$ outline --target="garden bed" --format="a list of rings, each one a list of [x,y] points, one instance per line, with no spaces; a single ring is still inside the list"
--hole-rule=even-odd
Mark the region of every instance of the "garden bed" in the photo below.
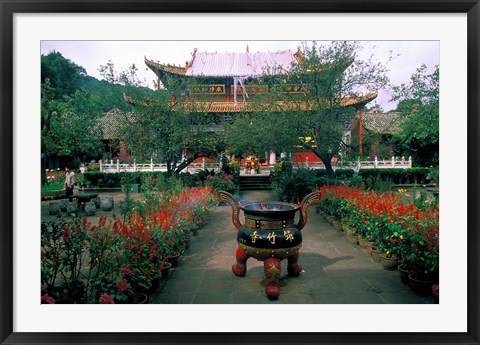
[[[138,200],[128,200],[119,208],[123,218],[108,219],[104,214],[94,224],[87,218],[57,218],[42,222],[42,303],[135,303],[135,296],[139,294],[152,294],[163,269],[174,255],[183,252],[194,234],[207,222],[209,210],[217,202],[210,187],[186,188],[176,191],[150,192]]]
[[[403,188],[399,193],[385,193],[381,194],[344,185],[338,186],[325,186],[321,188],[322,198],[318,210],[329,222],[341,222],[344,229],[366,241],[373,242],[372,246],[384,256],[395,261],[389,268],[394,268],[399,264],[407,265],[414,271],[417,276],[427,276],[431,282],[430,286],[438,282],[439,266],[439,211],[438,200],[429,205],[424,203],[418,205],[406,202]],[[415,197],[409,200],[416,201]]]

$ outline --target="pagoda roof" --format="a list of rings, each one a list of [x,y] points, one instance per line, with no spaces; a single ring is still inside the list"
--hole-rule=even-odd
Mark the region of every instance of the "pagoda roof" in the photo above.
[[[146,65],[156,74],[161,77],[166,73],[181,76],[192,77],[239,78],[254,78],[266,75],[277,75],[288,74],[293,66],[302,60],[303,54],[299,46],[296,52],[290,50],[286,50],[274,52],[258,52],[250,53],[247,46],[247,51],[242,53],[234,52],[230,53],[206,52],[198,52],[195,47],[190,61],[186,61],[184,66],[169,64],[165,64],[144,58]],[[355,55],[342,61],[343,68],[345,69],[354,62]],[[318,70],[329,68],[331,64],[326,64],[318,67]]]
[[[180,75],[185,75],[186,70],[188,69],[188,64],[184,67],[167,64],[163,64],[149,60],[145,57],[145,62],[148,67],[157,74],[164,72]]]
[[[250,102],[236,102],[213,101],[209,102],[178,102],[171,110],[176,111],[203,112],[218,113],[233,113],[262,111],[277,111],[300,110],[311,111],[319,107],[317,103],[304,101],[300,102],[290,101],[281,101],[265,104],[258,104]],[[377,93],[375,92],[359,97],[345,97],[340,101],[339,105],[343,107],[361,107],[365,104],[371,101],[377,97]],[[133,103],[133,99],[127,99],[129,102]]]
[[[260,52],[252,53],[248,52],[242,53],[215,53],[203,52],[197,53],[192,61],[191,65],[186,72],[186,75],[196,77],[203,76],[226,77],[254,77],[267,74],[268,75],[286,74],[297,61],[292,50],[286,50],[275,52]]]
[[[293,64],[297,63],[300,55],[298,51],[294,52],[290,50],[279,51],[275,52],[262,52],[226,53],[198,52],[195,48],[192,61],[187,61],[184,67],[167,64],[163,64],[150,60],[145,57],[145,64],[157,74],[164,72],[180,75],[194,77],[256,77],[262,75],[272,75],[285,74],[289,72]]]

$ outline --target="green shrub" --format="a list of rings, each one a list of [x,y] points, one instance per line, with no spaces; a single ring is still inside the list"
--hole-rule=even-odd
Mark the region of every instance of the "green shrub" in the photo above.
[[[335,178],[329,178],[325,169],[311,169],[301,168],[294,170],[291,172],[287,169],[278,171],[272,174],[272,187],[277,193],[280,199],[284,201],[293,202],[301,201],[304,197],[318,188],[320,188],[325,185],[335,185],[344,184],[356,186],[361,186],[363,182],[362,178],[354,175],[354,171],[351,169],[337,169]]]
[[[185,173],[181,173],[179,174],[179,178],[182,182],[182,184],[186,187],[197,187],[202,185],[202,182],[198,174],[193,174],[186,172]]]
[[[317,179],[315,177],[314,171],[308,169],[300,168],[292,172],[294,173],[289,173],[288,170],[278,172],[273,175],[272,180],[272,186],[281,200],[289,202],[296,202],[303,199],[308,194],[314,190],[316,186],[315,184]]]
[[[361,169],[358,174],[360,176],[365,180],[372,181],[390,181],[394,184],[423,184],[427,182],[427,177],[432,169],[428,168],[412,168],[410,169]]]
[[[215,176],[215,172],[212,168],[212,170],[205,169],[203,170],[199,170],[197,173],[198,178],[204,183],[208,175],[209,176]]]
[[[208,186],[212,187],[214,190],[219,191],[225,191],[232,194],[238,189],[238,185],[235,184],[233,180],[233,176],[225,173],[223,171],[218,174],[213,175],[207,175],[205,182],[205,185]]]
[[[355,171],[352,169],[336,169],[335,172],[335,177],[338,179],[349,179],[354,177],[355,175]],[[326,174],[326,171],[325,172]]]

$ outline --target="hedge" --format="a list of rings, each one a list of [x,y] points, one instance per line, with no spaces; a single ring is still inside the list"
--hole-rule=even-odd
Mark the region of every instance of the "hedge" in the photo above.
[[[168,174],[165,172],[131,172],[107,173],[96,171],[88,171],[84,173],[84,177],[86,184],[92,187],[102,187],[117,188],[121,187],[122,181],[127,181],[132,184],[156,184],[161,179],[165,178]],[[201,185],[201,181],[196,174],[184,173],[180,173],[178,177],[182,182],[185,187],[192,187]]]
[[[360,169],[358,174],[362,179],[367,180],[374,180],[376,179],[384,181],[389,181],[395,184],[423,184],[427,182],[427,178],[432,169],[428,168],[412,168],[410,169]]]

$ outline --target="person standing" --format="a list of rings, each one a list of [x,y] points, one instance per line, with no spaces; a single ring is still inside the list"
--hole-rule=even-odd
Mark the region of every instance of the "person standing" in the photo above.
[[[76,182],[75,173],[71,170],[69,165],[67,165],[66,167],[65,165],[65,170],[66,174],[65,175],[65,183],[64,187],[65,193],[65,198],[68,199],[72,195],[73,195],[74,186]]]

